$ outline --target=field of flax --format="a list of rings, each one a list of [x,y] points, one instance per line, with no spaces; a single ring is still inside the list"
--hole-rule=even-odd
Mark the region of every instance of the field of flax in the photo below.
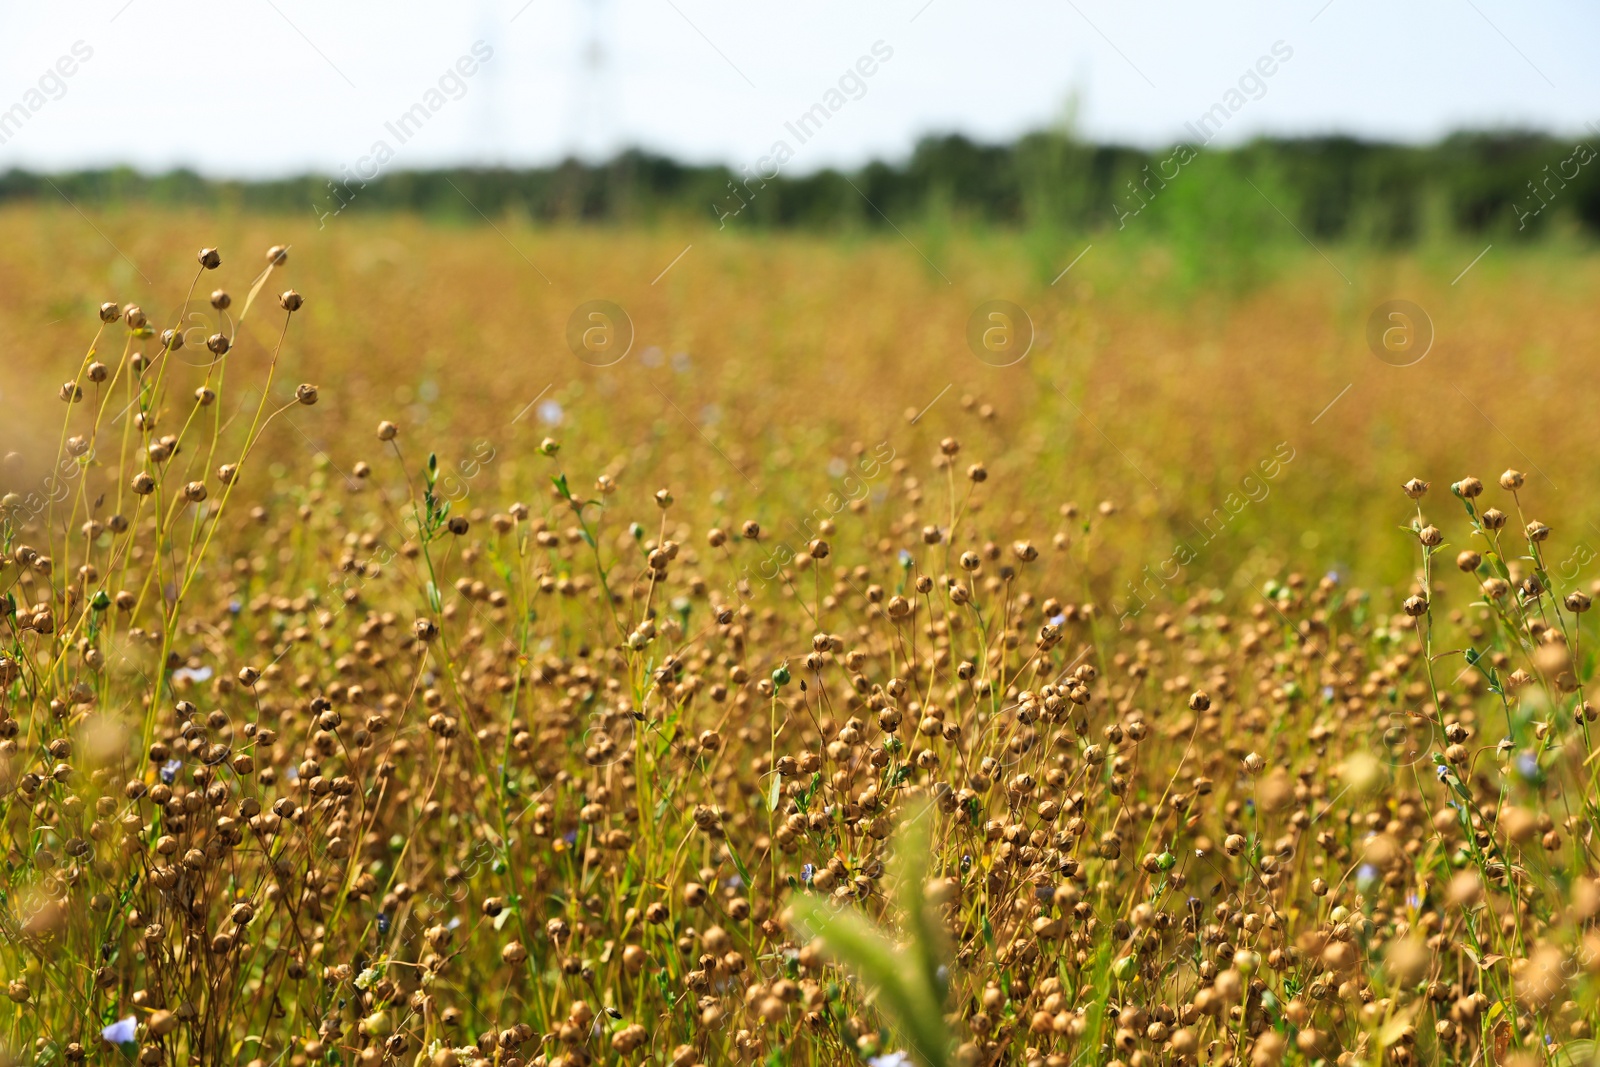
[[[1497,250],[1460,274],[1477,249],[1277,251],[1243,270],[1113,235],[1077,242],[951,231],[820,237],[337,220],[321,231],[301,221],[62,210],[0,212],[0,329],[6,341],[0,656],[0,1041],[9,1062],[500,1067],[611,1064],[1591,1063],[1600,959],[1591,601],[1600,528],[1586,477],[1596,464],[1593,262],[1558,248]],[[1425,354],[1368,341],[1375,308],[1410,299],[1432,322]],[[1027,312],[1028,350],[985,347],[973,309],[999,299]]]

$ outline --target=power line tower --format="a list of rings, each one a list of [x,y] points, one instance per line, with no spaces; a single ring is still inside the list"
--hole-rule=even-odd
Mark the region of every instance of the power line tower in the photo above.
[[[501,87],[501,70],[510,57],[502,57],[503,38],[499,32],[503,21],[493,0],[480,0],[477,37],[493,48],[496,61],[483,65],[477,78],[479,98],[475,105],[475,134],[477,163],[491,166],[504,165],[507,146],[502,128]]]
[[[610,26],[609,0],[577,0],[578,8],[576,24],[579,47],[571,100],[567,154],[591,162],[598,162],[609,158],[617,149],[617,99],[609,45],[614,38]]]

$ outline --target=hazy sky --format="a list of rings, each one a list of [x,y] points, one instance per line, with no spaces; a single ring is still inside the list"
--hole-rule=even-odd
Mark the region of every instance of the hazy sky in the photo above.
[[[386,169],[460,162],[538,163],[632,143],[691,160],[753,164],[782,139],[794,153],[792,171],[903,156],[921,134],[950,131],[996,140],[1072,116],[1083,136],[1149,144],[1187,136],[1183,125],[1220,103],[1234,102],[1219,140],[1235,141],[1253,134],[1343,132],[1422,141],[1456,128],[1517,125],[1575,133],[1600,120],[1600,7],[1591,0],[1210,0],[859,0],[783,6],[714,0],[227,0],[55,0],[49,4],[0,1],[0,165],[56,169],[125,162],[150,170],[185,165],[213,175],[267,175],[358,166],[382,140],[394,154]],[[829,115],[803,144],[787,125],[820,103]],[[419,104],[409,127],[388,127]]]

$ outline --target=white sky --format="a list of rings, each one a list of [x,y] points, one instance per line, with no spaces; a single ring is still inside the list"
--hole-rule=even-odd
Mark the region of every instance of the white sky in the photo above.
[[[395,149],[394,169],[472,161],[530,165],[632,143],[688,160],[754,164],[781,137],[797,150],[790,171],[903,157],[920,135],[952,131],[995,141],[1057,120],[1075,97],[1078,130],[1087,137],[1145,144],[1171,142],[1280,40],[1294,55],[1228,123],[1221,141],[1235,141],[1256,133],[1347,133],[1423,141],[1457,128],[1520,125],[1573,134],[1600,120],[1600,6],[1589,0],[1210,0],[827,0],[784,6],[724,0],[192,0],[0,0],[0,113],[29,98],[41,75],[81,40],[94,55],[0,147],[0,171],[13,166],[54,169],[128,162],[148,171],[183,165],[211,175],[261,176],[352,166],[382,137]],[[405,145],[384,130],[480,39],[494,55]],[[813,105],[879,40],[894,53],[817,135],[802,147],[783,126]],[[590,38],[600,41],[600,74],[588,74],[583,58]]]

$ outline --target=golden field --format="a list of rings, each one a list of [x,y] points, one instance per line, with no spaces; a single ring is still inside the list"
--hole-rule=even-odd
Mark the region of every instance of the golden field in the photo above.
[[[1382,251],[1266,245],[1245,265],[1114,233],[1070,239],[939,229],[884,235],[456,226],[403,218],[275,219],[136,211],[83,215],[65,206],[0,210],[0,327],[13,354],[0,387],[5,512],[0,919],[0,1038],[13,1061],[568,1067],[593,1063],[1433,1063],[1590,1061],[1600,958],[1590,615],[1600,520],[1584,479],[1600,457],[1585,404],[1595,393],[1593,259],[1560,245]],[[1424,307],[1437,334],[1424,359],[1378,359],[1366,338],[1374,308],[1398,298]],[[981,360],[968,341],[974,308],[996,299],[1024,307],[1036,336],[1024,358]],[[635,336],[621,359],[568,345],[573,309],[596,299],[625,308]]]

